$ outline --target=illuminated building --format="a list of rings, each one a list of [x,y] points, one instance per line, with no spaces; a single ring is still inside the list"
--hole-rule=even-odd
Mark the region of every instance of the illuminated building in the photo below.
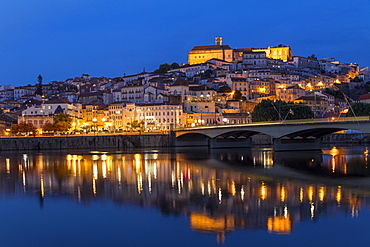
[[[74,119],[82,119],[82,104],[73,104],[65,100],[59,99],[52,99],[44,102],[40,105],[35,105],[26,109],[22,111],[22,117],[18,117],[18,123],[22,122],[31,123],[37,128],[42,128],[44,124],[48,122],[53,124],[53,119],[54,115],[61,113],[65,113]]]
[[[252,48],[232,49],[230,46],[222,44],[222,37],[216,37],[216,41],[215,45],[198,46],[194,46],[192,50],[188,54],[188,64],[200,64],[212,59],[218,59],[230,62],[234,60],[246,59],[250,60],[251,58],[252,65],[258,65],[263,67],[267,62],[266,58],[281,60],[285,62],[292,60],[292,52],[290,46],[279,45],[274,47],[262,48]]]
[[[314,113],[316,117],[324,115],[328,110],[329,108],[329,104],[327,100],[315,94],[313,95],[309,95],[300,97],[294,100],[294,103],[301,103],[305,104],[311,108],[311,109]]]
[[[276,88],[276,94],[278,99],[283,101],[288,102],[292,101],[305,95],[305,90],[301,88],[297,85],[293,85],[285,88]]]
[[[292,60],[292,51],[290,47],[291,46],[285,46],[281,44],[279,45],[274,47],[262,48],[252,48],[252,51],[255,52],[264,52],[266,53],[266,57],[269,58],[281,60],[285,62]]]
[[[198,46],[194,46],[190,52],[188,54],[188,64],[192,65],[193,64],[199,64],[204,63],[207,61],[215,58],[216,59],[224,60],[228,62],[230,62],[234,60],[234,54],[233,50],[230,46],[222,44],[222,37],[216,37],[216,44],[214,45]]]
[[[246,78],[234,77],[230,77],[232,78],[227,78],[226,81],[228,85],[231,89],[233,91],[237,90],[240,91],[241,95],[247,97],[245,98],[249,99],[250,93],[250,82]]]

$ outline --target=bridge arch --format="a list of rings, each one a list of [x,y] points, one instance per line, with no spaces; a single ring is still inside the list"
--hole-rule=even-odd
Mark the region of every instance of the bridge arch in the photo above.
[[[190,133],[186,133],[178,136],[176,138],[176,146],[209,146],[209,144],[211,137],[203,133],[191,132]]]
[[[339,131],[346,130],[348,129],[340,128],[330,128],[328,127],[324,128],[320,128],[316,127],[318,128],[314,128],[299,130],[294,132],[288,133],[278,137],[279,138],[298,138],[296,137],[303,138],[320,138],[326,135],[334,133]]]

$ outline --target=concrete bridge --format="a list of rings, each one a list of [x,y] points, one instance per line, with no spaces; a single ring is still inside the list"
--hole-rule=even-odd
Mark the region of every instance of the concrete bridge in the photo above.
[[[321,137],[325,135],[337,132],[343,130],[355,130],[370,134],[370,121],[369,117],[362,117],[360,118],[324,119],[292,120],[281,122],[268,122],[237,125],[230,125],[210,126],[194,128],[180,129],[175,130],[176,141],[175,146],[189,146],[206,145],[212,148],[239,147],[250,147],[251,143],[250,137],[260,133],[272,136],[274,141],[274,151],[301,150],[316,150],[321,149]]]

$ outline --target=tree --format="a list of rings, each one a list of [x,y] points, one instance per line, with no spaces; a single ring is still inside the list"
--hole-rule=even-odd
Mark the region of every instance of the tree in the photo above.
[[[315,54],[311,54],[313,55],[307,57],[310,59],[318,60],[317,59],[317,58]]]
[[[361,116],[370,116],[370,104],[362,103],[355,103],[351,105],[351,110],[350,108],[346,116],[348,117]]]
[[[349,81],[354,82],[362,82],[363,80],[364,79],[357,77],[359,76],[357,76]]]
[[[43,126],[43,132],[55,132],[56,130],[56,126],[52,123],[47,122],[47,124],[46,122]]]
[[[55,115],[54,120],[55,129],[58,131],[64,131],[64,132],[68,131],[71,127],[72,118],[68,115],[64,113],[60,113],[60,114]]]
[[[231,91],[230,87],[226,85],[221,87],[218,89],[218,92],[230,93]]]
[[[180,67],[178,63],[175,62],[170,65],[170,69],[175,69]]]
[[[365,89],[368,91],[366,92],[370,92],[370,81],[367,81],[365,84]]]
[[[345,100],[343,93],[339,90],[332,89],[328,88],[326,88],[324,92],[334,96],[335,98]]]
[[[13,125],[12,124],[11,131],[14,134],[22,134],[20,133],[33,134],[35,136],[37,131],[36,127],[31,123],[29,123],[21,122],[21,123]]]
[[[178,63],[175,62],[171,64],[171,65],[167,63],[161,64],[158,69],[155,70],[154,73],[163,74],[165,74],[168,70],[175,69],[180,67]]]
[[[204,71],[203,75],[205,78],[209,78],[213,75],[213,71],[209,69],[205,71]]]
[[[35,94],[38,95],[42,96],[43,95],[42,86],[42,81],[43,79],[41,75],[40,74],[37,78],[38,80],[38,84],[36,85],[36,89]]]
[[[236,100],[241,100],[242,99],[242,95],[240,91],[239,90],[235,90],[233,95],[233,99]]]
[[[72,84],[69,86],[69,90],[77,92],[79,91],[77,86]]]
[[[252,113],[252,121],[256,122],[263,121],[274,121],[281,120],[302,119],[306,119],[313,118],[314,115],[310,107],[304,104],[298,103],[300,104],[295,104],[291,102],[285,102],[280,100],[276,101],[266,100],[262,100],[254,109]]]
[[[141,121],[135,120],[131,123],[131,127],[134,128],[136,128],[141,127],[144,123],[144,121]]]

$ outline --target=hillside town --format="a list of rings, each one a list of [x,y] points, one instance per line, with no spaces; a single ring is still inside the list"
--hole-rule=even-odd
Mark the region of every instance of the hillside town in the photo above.
[[[69,116],[71,120],[69,131],[75,133],[141,131],[145,132],[168,131],[175,128],[230,124],[242,124],[252,122],[251,115],[255,106],[263,100],[281,101],[305,104],[311,108],[315,118],[327,118],[344,116],[352,103],[359,102],[370,103],[370,67],[362,67],[355,63],[343,64],[331,57],[318,59],[314,54],[308,57],[294,56],[290,46],[280,45],[263,48],[233,48],[223,44],[222,37],[216,37],[214,45],[194,46],[188,53],[188,60],[186,64],[163,64],[153,72],[143,72],[132,75],[123,75],[115,78],[95,77],[86,74],[61,81],[52,81],[46,84],[39,75],[37,84],[17,87],[9,85],[0,85],[0,104],[1,108],[0,123],[0,135],[8,135],[13,125],[23,123],[32,124],[39,133],[46,132],[45,125],[54,123],[56,115],[63,113]]]

